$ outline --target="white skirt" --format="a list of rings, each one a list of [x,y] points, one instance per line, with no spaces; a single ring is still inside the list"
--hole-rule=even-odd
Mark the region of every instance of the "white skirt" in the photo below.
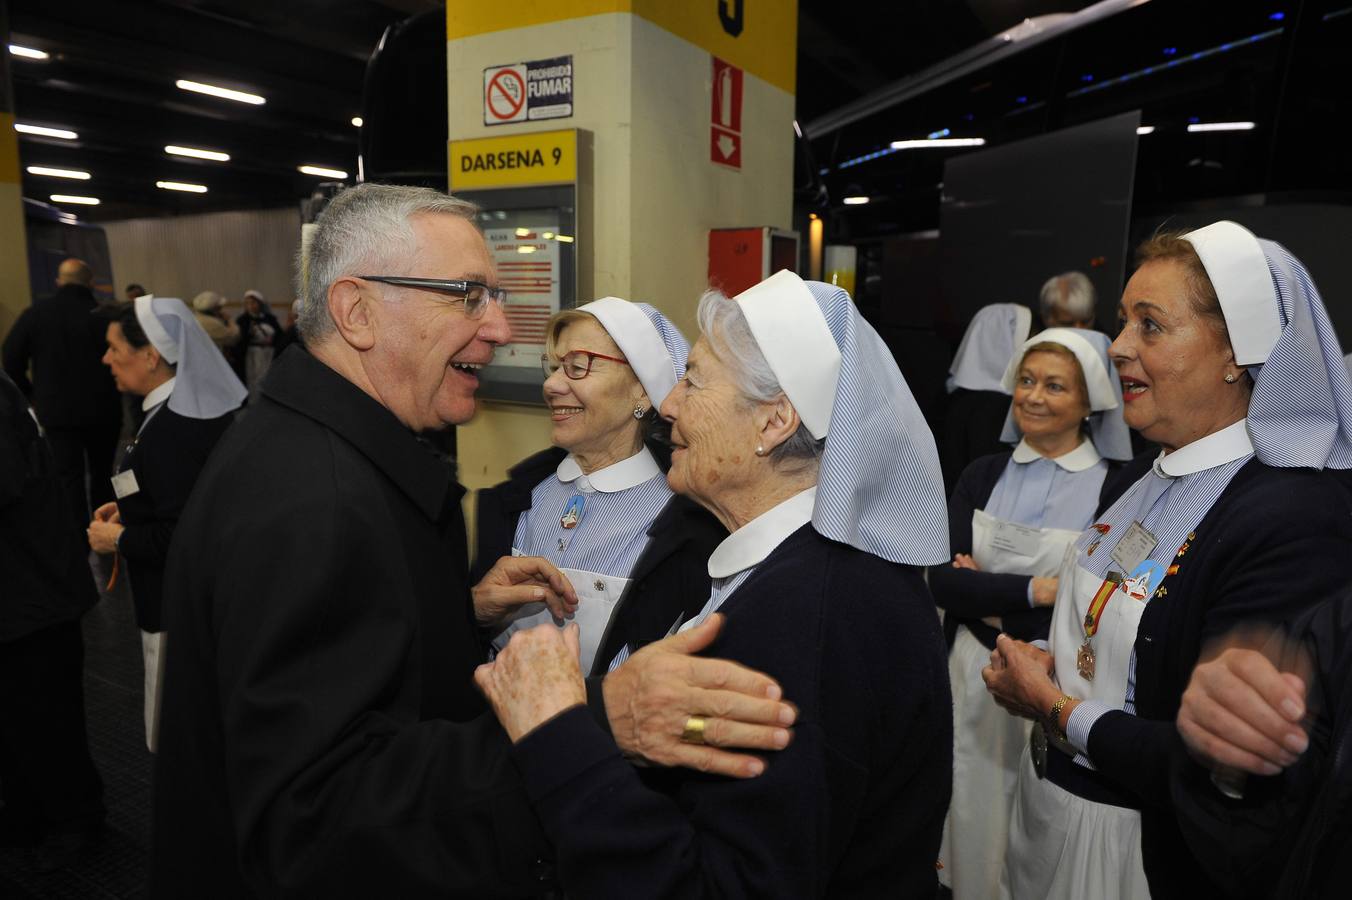
[[[147,748],[152,752],[156,752],[158,743],[159,717],[164,657],[165,632],[149,632],[141,631],[144,671],[144,721]]]
[[[1036,775],[1028,754],[1023,756],[999,896],[1016,900],[1084,900],[1091,897],[1118,900],[1148,900],[1150,895],[1142,861],[1139,811],[1085,800]]]
[[[953,792],[940,853],[940,880],[952,889],[956,900],[983,900],[997,896],[1008,842],[1009,826],[1021,755],[1026,757],[1031,722],[1011,715],[994,703],[986,688],[980,672],[990,662],[990,653],[965,626],[958,626],[949,662],[954,708],[954,763]]]

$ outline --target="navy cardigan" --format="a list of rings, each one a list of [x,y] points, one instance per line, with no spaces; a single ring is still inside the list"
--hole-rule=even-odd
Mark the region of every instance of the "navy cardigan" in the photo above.
[[[584,708],[570,710],[539,727],[515,746],[513,753],[545,831],[557,849],[560,882],[570,896],[593,898],[666,897],[933,897],[937,888],[936,861],[951,785],[952,745],[951,701],[943,645],[933,603],[917,568],[893,564],[820,536],[807,524],[786,539],[724,604],[725,627],[706,655],[734,660],[774,676],[801,711],[791,745],[767,756],[765,773],[749,780],[715,777],[684,769],[635,769]]]
[[[937,604],[945,610],[945,636],[950,648],[959,623],[965,625],[982,644],[993,651],[998,631],[980,620],[985,617],[1002,616],[1005,633],[1021,641],[1043,640],[1048,636],[1052,607],[1034,608],[1029,606],[1027,596],[1029,576],[958,569],[947,563],[928,569],[929,585]],[[972,511],[985,507],[1012,454],[1008,450],[975,459],[963,472],[948,502],[948,515],[951,555],[972,553]],[[1110,506],[1132,482],[1118,477],[1123,467],[1111,461],[1100,492],[1098,512]]]
[[[1140,800],[1144,867],[1153,897],[1221,896],[1226,892],[1209,865],[1198,864],[1205,847],[1192,848],[1178,824],[1188,811],[1178,803],[1170,772],[1187,756],[1175,724],[1183,692],[1206,643],[1243,626],[1291,622],[1313,606],[1346,590],[1346,578],[1341,566],[1352,549],[1352,509],[1336,475],[1311,470],[1268,467],[1254,459],[1243,466],[1198,525],[1188,551],[1143,613],[1136,638],[1135,715],[1115,710],[1098,719],[1090,733],[1087,749],[1099,776]],[[1252,778],[1246,803],[1263,803],[1265,787]],[[1140,476],[1149,465],[1149,458],[1140,458],[1123,474]]]

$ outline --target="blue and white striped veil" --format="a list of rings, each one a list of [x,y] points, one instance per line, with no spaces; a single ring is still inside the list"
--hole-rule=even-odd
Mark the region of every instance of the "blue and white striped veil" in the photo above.
[[[751,330],[791,402],[813,434],[820,437],[822,412],[828,415],[812,524],[821,535],[890,561],[912,565],[934,565],[949,561],[946,497],[934,438],[887,346],[841,287],[805,281],[783,270],[749,292],[773,294],[747,317]],[[812,353],[810,346],[785,353],[785,343],[820,331],[820,324],[793,322],[813,308],[801,297],[805,287],[839,350],[839,370],[834,384],[804,384],[789,369],[810,370],[798,353]]]
[[[1344,363],[1341,349],[1320,295],[1303,264],[1277,242],[1259,239],[1277,293],[1283,329],[1266,362],[1248,368],[1255,382],[1248,413],[1248,427],[1258,460],[1276,467],[1352,468],[1352,378]]]
[[[613,297],[605,297],[577,307],[577,311],[588,313],[596,318],[625,355],[634,373],[644,388],[654,408],[659,407],[676,383],[683,377],[690,347],[682,333],[663,314],[650,304]]]

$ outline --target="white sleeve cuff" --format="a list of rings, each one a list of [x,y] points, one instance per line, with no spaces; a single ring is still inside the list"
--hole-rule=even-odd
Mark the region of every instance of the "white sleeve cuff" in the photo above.
[[[1086,700],[1079,703],[1068,717],[1066,731],[1067,741],[1081,754],[1088,756],[1088,742],[1093,725],[1104,715],[1115,710],[1107,704],[1096,700]]]
[[[1036,605],[1034,601],[1033,578],[1030,577],[1027,583],[1026,595],[1029,608],[1034,608]]]
[[[1044,652],[1050,653],[1049,641],[1044,639],[1040,639],[1030,642],[1030,645]]]

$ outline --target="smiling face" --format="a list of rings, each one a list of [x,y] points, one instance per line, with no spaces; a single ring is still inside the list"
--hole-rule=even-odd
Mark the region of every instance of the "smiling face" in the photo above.
[[[1129,426],[1170,452],[1229,425],[1247,415],[1247,378],[1228,385],[1223,378],[1243,371],[1234,362],[1228,339],[1211,317],[1198,314],[1189,298],[1187,271],[1180,262],[1164,259],[1144,263],[1127,283],[1121,302],[1122,329],[1110,349],[1123,385],[1124,417]]]
[[[544,382],[543,395],[551,414],[551,442],[571,452],[591,471],[632,456],[642,445],[641,423],[632,413],[640,405],[645,411],[651,407],[645,392],[628,364],[595,357],[587,375],[578,381],[568,378],[561,367]],[[584,350],[624,360],[624,355],[597,319],[585,315],[564,325],[555,339],[552,356],[556,362],[570,352]]]
[[[1079,363],[1072,354],[1033,349],[1027,353],[1021,363],[1014,391],[1013,410],[1015,422],[1024,434],[1035,443],[1045,443],[1050,446],[1065,446],[1067,452],[1079,444],[1079,424],[1091,411]]]
[[[479,384],[476,371],[491,362],[496,346],[509,340],[511,333],[500,305],[492,302],[481,319],[470,319],[464,312],[463,301],[425,291],[372,282],[361,282],[362,290],[379,301],[370,304],[375,343],[362,356],[362,365],[376,397],[413,431],[435,430],[469,421],[475,410],[475,392]],[[449,214],[418,214],[409,220],[416,239],[412,263],[404,274],[414,277],[478,281],[497,286],[496,275],[483,237],[468,220]]]
[[[720,497],[755,481],[759,476],[755,453],[760,432],[749,404],[734,384],[731,371],[712,351],[706,338],[701,337],[690,352],[685,375],[661,405],[662,416],[671,422],[672,464],[667,476],[669,487],[713,510],[721,506]]]

